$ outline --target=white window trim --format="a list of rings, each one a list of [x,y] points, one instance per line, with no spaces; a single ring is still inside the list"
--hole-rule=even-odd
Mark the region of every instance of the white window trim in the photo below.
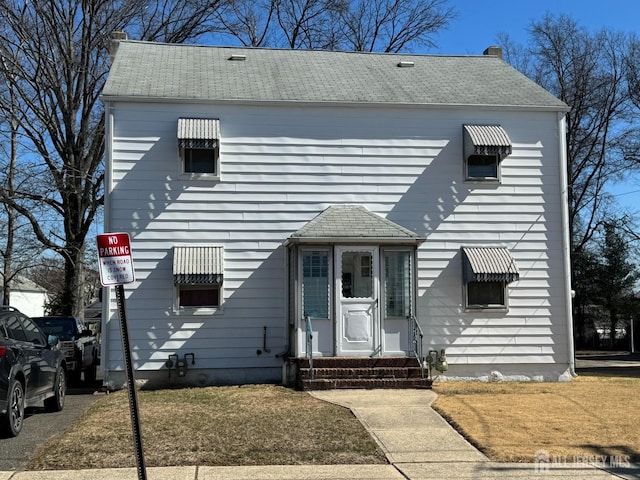
[[[410,311],[410,315],[417,315],[415,311],[417,305],[416,298],[417,283],[415,278],[416,273],[417,253],[415,248],[411,247],[405,247],[401,246],[397,247],[389,247],[382,246],[380,254],[380,283],[381,287],[380,302],[386,302],[386,286],[384,280],[384,272],[386,267],[385,260],[385,252],[392,251],[407,252],[411,255],[410,277],[410,298],[411,304],[409,309]],[[394,316],[386,317],[383,313],[381,316],[382,320],[406,318]],[[381,303],[382,312],[385,311],[384,303]]]
[[[218,173],[203,173],[185,172],[185,163],[184,148],[178,148],[179,168],[179,179],[183,180],[198,181],[221,181],[220,168],[221,163],[220,158],[220,148],[219,143],[217,148],[211,150],[217,153],[214,160],[215,164],[215,171]]]
[[[333,254],[333,249],[326,246],[315,246],[310,245],[300,248],[298,251],[298,275],[299,281],[296,294],[298,301],[300,316],[303,317],[304,313],[303,282],[304,277],[303,264],[304,254],[309,252],[318,251],[327,252],[328,256],[328,280],[329,286],[328,311],[329,317],[325,320],[330,320],[333,316],[334,302],[333,304],[334,291]]]
[[[463,169],[464,167],[464,173],[465,183],[499,184],[502,182],[501,167],[502,161],[498,155],[487,155],[487,157],[493,157],[496,159],[496,163],[497,177],[473,177],[469,175],[469,167],[468,163],[469,157],[474,156],[482,156],[480,155],[474,154],[472,155],[465,155]]]
[[[494,312],[509,312],[509,290],[507,282],[499,282],[502,284],[504,301],[504,305],[493,304],[489,305],[479,305],[475,304],[469,305],[468,290],[468,282],[463,281],[463,288],[464,310],[466,312],[477,312],[481,311]],[[479,283],[484,283],[482,282],[476,282]]]
[[[224,282],[219,285],[219,306],[215,307],[199,307],[195,306],[191,307],[181,307],[179,304],[180,286],[181,284],[173,284],[173,311],[174,315],[179,316],[185,315],[186,316],[203,316],[220,315],[224,313]]]

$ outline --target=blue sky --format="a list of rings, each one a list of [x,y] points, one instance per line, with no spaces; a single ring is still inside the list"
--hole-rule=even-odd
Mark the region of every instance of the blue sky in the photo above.
[[[435,39],[438,46],[424,53],[445,54],[481,54],[486,47],[497,44],[498,33],[507,33],[515,43],[527,44],[529,26],[532,20],[541,19],[546,13],[569,15],[580,25],[591,31],[607,28],[616,31],[635,33],[640,36],[640,0],[449,0],[449,4],[457,10],[458,17],[453,20],[447,30],[441,32]],[[610,189],[622,206],[636,211],[640,209],[640,174]]]
[[[604,27],[619,31],[634,32],[640,31],[640,0],[449,0],[449,5],[457,10],[459,16],[452,21],[448,29],[440,33],[435,40],[438,44],[438,48],[432,49],[427,53],[456,54],[481,54],[486,47],[495,44],[497,40],[497,34],[501,32],[508,33],[513,40],[524,44],[528,36],[527,30],[532,20],[538,20],[547,13],[569,15],[578,23],[590,30],[597,30]]]

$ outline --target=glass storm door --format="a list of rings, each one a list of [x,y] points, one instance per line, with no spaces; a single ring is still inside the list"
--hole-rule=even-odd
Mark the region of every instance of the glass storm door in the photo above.
[[[338,246],[336,250],[335,262],[337,311],[336,332],[336,355],[347,356],[369,356],[379,351],[380,339],[380,326],[378,302],[379,280],[378,247],[356,246]]]

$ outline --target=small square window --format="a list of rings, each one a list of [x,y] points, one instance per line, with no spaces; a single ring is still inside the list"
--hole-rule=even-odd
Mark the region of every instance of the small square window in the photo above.
[[[178,294],[179,308],[199,308],[197,307],[211,308],[220,306],[220,285],[178,285],[179,295]]]
[[[506,308],[506,283],[493,281],[481,282],[471,281],[466,284],[467,300],[467,308]]]
[[[183,173],[209,174],[218,175],[217,168],[218,148],[209,149],[185,148],[183,150]]]
[[[469,180],[498,180],[499,168],[499,160],[497,155],[471,155],[467,158],[466,165],[466,178]]]

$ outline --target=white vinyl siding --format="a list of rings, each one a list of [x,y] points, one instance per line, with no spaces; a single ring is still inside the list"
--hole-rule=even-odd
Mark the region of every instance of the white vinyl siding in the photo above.
[[[562,277],[563,258],[556,113],[456,109],[372,107],[367,108],[144,104],[121,103],[111,104],[115,120],[112,180],[106,229],[131,232],[137,281],[127,289],[131,336],[136,345],[136,368],[161,369],[169,354],[181,351],[195,352],[197,368],[278,368],[282,362],[273,355],[256,355],[256,348],[262,346],[265,326],[272,351],[286,349],[285,239],[331,204],[358,204],[427,238],[417,251],[416,311],[429,347],[446,348],[451,367],[469,365],[540,365],[567,362],[566,294]],[[213,318],[175,316],[172,309],[171,247],[190,242],[223,244],[225,253],[224,314]],[[520,280],[509,285],[509,313],[501,315],[463,311],[460,245],[503,245],[511,252],[521,271]],[[221,120],[221,182],[205,183],[181,179],[175,160],[176,144],[175,124],[179,116],[214,116]],[[514,152],[501,162],[501,184],[464,183],[461,124],[481,121],[507,125]],[[117,322],[109,322],[107,369],[123,368]],[[112,320],[117,317],[114,298],[110,304]]]

